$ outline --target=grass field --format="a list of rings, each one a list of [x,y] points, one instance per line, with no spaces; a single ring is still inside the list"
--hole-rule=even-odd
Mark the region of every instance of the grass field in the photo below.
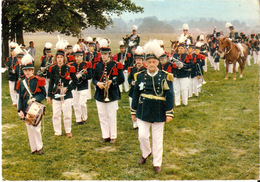
[[[2,74],[2,180],[9,180],[129,180],[240,180],[259,179],[259,67],[253,63],[251,67],[246,66],[243,77],[233,81],[230,74],[229,80],[224,80],[225,73],[222,59],[220,65],[220,71],[215,71],[208,65],[208,72],[203,76],[207,83],[202,88],[202,92],[199,97],[190,98],[188,105],[175,108],[175,118],[165,126],[162,171],[158,174],[154,173],[151,156],[142,167],[138,165],[138,161],[141,156],[137,131],[132,129],[127,93],[122,93],[122,98],[119,102],[118,120],[118,138],[115,144],[100,144],[101,132],[94,98],[88,101],[88,122],[84,125],[75,125],[75,118],[73,113],[72,138],[67,138],[64,131],[62,137],[55,137],[52,125],[52,110],[51,105],[47,105],[45,100],[42,102],[48,106],[42,127],[44,148],[44,154],[40,156],[36,154],[30,154],[30,148],[25,124],[19,119],[14,106],[12,106],[8,88],[7,73]],[[37,71],[45,42],[50,41],[55,48],[57,36],[35,35],[27,35],[24,42],[34,41],[37,50],[36,59],[36,71]],[[170,44],[169,39],[174,40],[170,34],[159,35],[142,35],[142,44],[151,38],[163,39],[168,52]],[[114,55],[118,50],[118,42],[123,35],[105,35],[112,40],[112,50]],[[65,37],[73,46],[77,38]],[[94,91],[92,86],[92,96]]]

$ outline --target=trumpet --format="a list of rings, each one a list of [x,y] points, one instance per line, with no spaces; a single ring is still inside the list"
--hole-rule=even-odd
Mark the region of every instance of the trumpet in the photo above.
[[[104,77],[105,75],[105,84],[104,93],[104,97],[105,99],[103,100],[107,102],[111,100],[108,98],[108,94],[109,84],[108,86],[109,82],[108,84],[109,78],[109,76],[107,76],[106,71]]]
[[[79,78],[82,77],[82,75],[86,70],[87,72],[87,69],[83,69],[77,73],[76,76],[79,81]]]
[[[49,67],[53,65],[52,63],[47,63],[46,67],[41,67],[43,68],[43,72],[40,68],[37,72],[37,75],[40,76],[46,76],[48,71]]]

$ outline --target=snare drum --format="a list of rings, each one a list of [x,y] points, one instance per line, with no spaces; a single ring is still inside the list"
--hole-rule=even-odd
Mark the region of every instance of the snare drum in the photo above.
[[[32,102],[27,108],[26,113],[27,113],[25,117],[25,122],[30,125],[37,126],[40,122],[42,118],[42,117],[45,113],[45,110],[46,106],[37,102]]]

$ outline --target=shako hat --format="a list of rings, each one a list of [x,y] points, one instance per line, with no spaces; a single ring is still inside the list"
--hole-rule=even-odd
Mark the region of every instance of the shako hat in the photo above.
[[[189,27],[187,23],[185,23],[184,25],[183,23],[182,29],[185,30],[189,30]]]
[[[98,41],[100,46],[100,52],[103,53],[110,53],[111,52],[111,48],[109,46],[109,41],[106,39],[104,38]]]
[[[138,26],[134,25],[132,26],[132,30],[133,30],[137,31],[137,27]]]
[[[73,47],[73,53],[75,56],[78,55],[82,55],[83,57],[83,52],[80,47],[79,44],[75,44]]]
[[[58,42],[56,44],[56,48],[57,50],[56,55],[61,55],[65,56],[65,48],[67,47],[68,43],[65,39],[64,41],[62,37],[61,39],[59,35],[58,36]]]
[[[144,50],[141,46],[137,46],[136,51],[135,49],[134,59],[136,59],[140,58],[144,60]]]
[[[163,48],[160,47],[160,45],[157,40],[152,40],[151,42],[151,40],[145,44],[144,47],[145,58],[146,60],[150,58],[160,59],[159,58],[163,53],[164,55],[164,51]]]
[[[13,50],[15,54],[16,57],[23,57],[25,53],[24,52],[20,47],[20,46],[17,45],[15,49]]]
[[[18,44],[12,41],[11,41],[9,45],[9,46],[11,50],[11,51],[15,49],[18,45]]]
[[[45,50],[51,50],[52,46],[53,45],[49,42],[46,42],[45,45]]]
[[[27,52],[26,53],[23,57],[21,61],[21,64],[23,65],[23,69],[22,67],[23,71],[25,69],[34,69],[33,60],[34,60],[32,56]]]
[[[118,43],[120,47],[121,48],[125,47],[124,42],[122,40],[118,42]]]

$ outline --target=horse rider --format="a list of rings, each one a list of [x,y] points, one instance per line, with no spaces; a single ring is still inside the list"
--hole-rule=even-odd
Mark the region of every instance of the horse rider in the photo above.
[[[193,40],[192,35],[188,33],[189,27],[187,23],[185,23],[185,25],[184,23],[182,27],[183,29],[183,34],[181,34],[181,36],[179,38],[179,42],[184,42],[187,48],[187,45],[192,44],[193,44]]]
[[[226,23],[226,28],[228,28],[230,30],[229,37],[230,38],[232,42],[236,43],[236,44],[240,50],[242,59],[244,56],[243,52],[243,48],[241,44],[238,40],[239,38],[238,32],[234,30],[234,26],[230,23],[228,23],[230,22]]]
[[[139,46],[140,40],[140,35],[137,34],[137,27],[138,26],[134,25],[132,27],[132,34],[130,35],[126,35],[126,37],[127,37],[129,41],[127,42],[132,41],[134,43],[135,47]]]

